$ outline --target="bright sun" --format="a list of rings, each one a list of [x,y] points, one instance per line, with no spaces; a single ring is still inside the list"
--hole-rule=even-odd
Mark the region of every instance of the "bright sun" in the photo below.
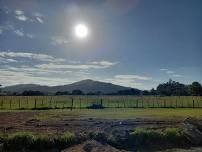
[[[75,35],[79,38],[86,38],[88,34],[88,30],[87,26],[86,26],[83,24],[79,24],[75,26]]]

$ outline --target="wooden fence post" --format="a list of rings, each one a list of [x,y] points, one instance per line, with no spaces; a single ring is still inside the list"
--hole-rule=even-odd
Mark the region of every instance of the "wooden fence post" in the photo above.
[[[72,96],[71,105],[71,112],[73,108],[73,104],[74,100]]]
[[[19,98],[19,110],[21,107],[21,100]]]
[[[166,108],[166,100],[164,98],[164,108]]]
[[[81,108],[81,96],[79,99],[80,105],[80,110]]]
[[[99,102],[101,102],[101,106],[103,106],[103,99],[101,97],[101,101]]]
[[[195,101],[193,99],[193,108],[195,108]]]
[[[36,99],[35,100],[34,109],[36,109],[37,108]]]
[[[11,106],[12,100],[10,98],[10,110],[12,107]]]

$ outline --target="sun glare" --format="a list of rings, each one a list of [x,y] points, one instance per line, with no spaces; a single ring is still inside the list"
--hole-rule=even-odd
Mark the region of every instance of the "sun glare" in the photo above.
[[[75,35],[79,38],[86,38],[88,34],[88,30],[87,26],[86,26],[83,24],[79,24],[75,26]]]

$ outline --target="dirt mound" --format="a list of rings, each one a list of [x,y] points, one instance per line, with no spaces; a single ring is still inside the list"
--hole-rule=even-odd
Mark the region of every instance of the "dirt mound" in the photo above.
[[[186,118],[183,123],[183,127],[186,138],[194,145],[200,145],[202,142],[202,121],[198,120],[194,118]]]
[[[94,140],[90,140],[88,141],[87,141],[83,143],[67,149],[62,151],[63,152],[125,152],[127,151],[119,150],[109,145],[105,144],[104,145]]]

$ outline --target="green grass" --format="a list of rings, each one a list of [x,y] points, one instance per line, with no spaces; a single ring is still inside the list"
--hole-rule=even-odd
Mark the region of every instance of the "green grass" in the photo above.
[[[158,119],[169,119],[180,120],[184,119],[188,117],[202,118],[202,110],[200,109],[190,109],[192,108],[185,109],[187,108],[179,109],[174,109],[164,108],[162,109],[156,108],[149,109],[151,108],[141,109],[137,109],[130,108],[126,109],[104,109],[100,110],[86,109],[82,109],[80,110],[76,109],[72,111],[68,110],[64,110],[56,109],[58,110],[39,111],[39,112],[35,117],[36,119],[43,120],[47,120],[65,118],[95,118],[114,119],[132,119],[139,118]]]

